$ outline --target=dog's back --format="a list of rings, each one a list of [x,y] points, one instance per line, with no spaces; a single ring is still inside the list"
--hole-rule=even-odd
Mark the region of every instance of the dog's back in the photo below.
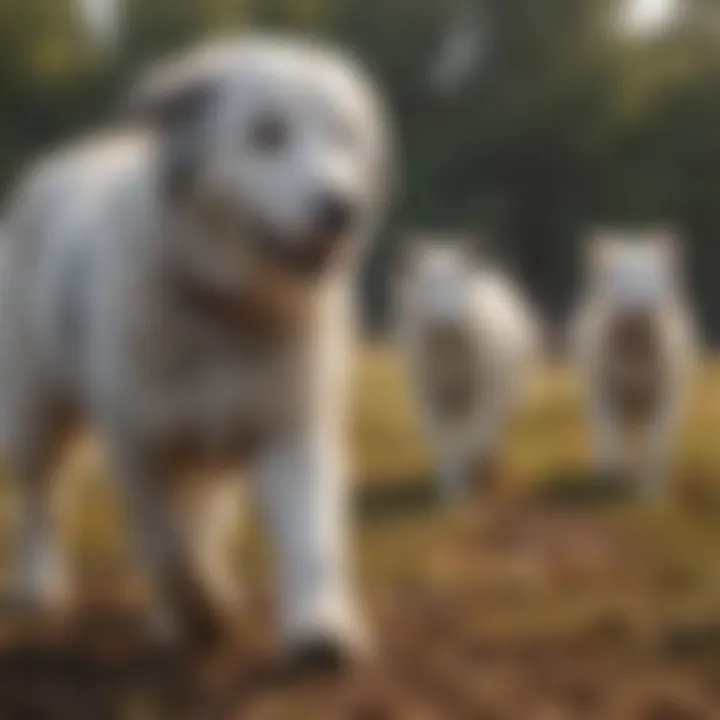
[[[89,318],[83,317],[93,306],[93,282],[102,276],[107,283],[108,273],[95,273],[93,266],[102,262],[112,266],[110,253],[124,251],[118,243],[113,250],[112,236],[120,232],[126,241],[138,233],[128,229],[132,224],[142,222],[143,208],[150,208],[149,201],[137,202],[141,195],[151,196],[146,168],[151,148],[144,136],[136,132],[110,132],[80,140],[54,152],[31,167],[9,205],[4,228],[1,272],[7,274],[0,286],[0,354],[13,353],[16,362],[34,362],[48,382],[57,386],[57,391],[63,395],[76,391],[85,361],[81,354],[82,335],[89,330]]]

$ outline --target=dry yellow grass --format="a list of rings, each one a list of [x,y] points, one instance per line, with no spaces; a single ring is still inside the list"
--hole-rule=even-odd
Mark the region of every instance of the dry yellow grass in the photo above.
[[[361,483],[381,484],[426,476],[430,473],[430,456],[414,410],[406,378],[394,354],[384,346],[371,346],[365,350],[357,368],[353,424],[351,437],[356,475]],[[581,474],[587,468],[589,453],[588,435],[576,377],[567,368],[555,366],[540,371],[533,384],[525,408],[514,420],[504,443],[504,465],[509,475],[532,483],[573,471]],[[720,361],[708,359],[697,376],[689,411],[685,420],[677,462],[678,473],[710,480],[716,476],[720,483],[720,445],[715,440],[720,428]]]
[[[436,500],[431,459],[416,418],[403,373],[392,353],[380,346],[366,349],[358,367],[351,435],[357,498],[357,550],[363,594],[401,697],[389,717],[618,719],[715,718],[720,704],[720,451],[720,363],[709,358],[699,373],[676,462],[670,498],[654,506],[643,505],[628,494],[611,492],[599,485],[590,469],[588,435],[575,381],[568,369],[550,368],[538,375],[526,408],[514,420],[503,445],[501,492],[454,510],[443,509]],[[83,500],[69,515],[67,531],[80,557],[98,562],[122,553],[121,523],[96,462],[89,456],[67,469]],[[328,710],[328,693],[312,685],[290,690],[252,686],[237,717],[324,718],[356,717]],[[259,597],[269,575],[263,544],[254,530],[242,553],[252,597]]]

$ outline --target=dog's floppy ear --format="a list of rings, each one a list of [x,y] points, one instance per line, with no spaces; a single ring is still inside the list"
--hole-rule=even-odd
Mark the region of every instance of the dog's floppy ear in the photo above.
[[[205,58],[193,54],[174,57],[159,63],[142,77],[130,90],[121,107],[121,117],[125,120],[155,124],[165,126],[182,121],[184,117],[195,112],[200,105],[207,103],[215,89],[216,79],[212,68]]]
[[[163,158],[166,189],[171,197],[178,197],[189,189],[201,158],[207,136],[205,126],[208,116],[208,110],[217,91],[218,77],[217,69],[201,57],[189,55],[163,62],[153,69],[132,88],[125,101],[121,114],[126,121],[146,124],[159,130],[162,134],[164,146]]]
[[[588,229],[581,251],[582,255],[581,264],[581,276],[590,293],[598,292],[604,285],[605,279],[619,247],[619,242],[617,236],[612,230],[602,227],[596,227]]]
[[[682,234],[676,226],[666,223],[648,230],[648,240],[654,245],[662,260],[668,278],[677,291],[684,292],[686,288],[684,276],[685,256]]]
[[[612,231],[605,228],[595,228],[590,231],[585,244],[584,253],[584,262],[587,274],[593,276],[603,272],[606,268],[620,247],[621,242],[617,234]]]

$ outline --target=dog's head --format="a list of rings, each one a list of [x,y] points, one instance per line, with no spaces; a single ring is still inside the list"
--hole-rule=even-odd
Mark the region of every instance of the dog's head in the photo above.
[[[593,290],[615,305],[630,310],[646,310],[654,308],[666,298],[680,291],[679,244],[675,236],[671,231],[660,228],[631,233],[599,232],[590,242],[588,255],[589,277]]]
[[[372,225],[387,185],[388,142],[386,116],[375,88],[351,60],[332,50],[288,39],[256,37],[220,43],[169,61],[154,70],[132,91],[129,104],[131,116],[157,126],[161,140],[162,181],[168,203],[193,216],[204,232],[196,233],[212,246],[213,260],[227,277],[236,265],[242,274],[255,261],[303,279],[315,280],[342,255],[357,253],[359,239]],[[191,250],[207,257],[208,246]]]
[[[452,323],[463,320],[471,303],[473,282],[479,263],[475,246],[468,238],[456,236],[435,237],[426,235],[414,237],[405,241],[401,250],[400,265],[398,269],[398,291],[400,295],[400,302],[411,308],[413,312],[435,322]]]

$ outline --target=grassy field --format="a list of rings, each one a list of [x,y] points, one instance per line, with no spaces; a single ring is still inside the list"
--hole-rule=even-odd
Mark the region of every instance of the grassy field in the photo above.
[[[244,679],[231,716],[205,710],[193,718],[433,718],[547,720],[696,720],[720,718],[720,445],[720,364],[708,360],[697,379],[668,498],[652,506],[639,504],[629,492],[601,485],[590,472],[587,432],[574,380],[565,369],[549,369],[537,379],[526,408],[515,419],[504,443],[500,475],[491,493],[450,511],[437,502],[430,460],[412,409],[404,377],[387,350],[368,349],[359,363],[352,432],[357,495],[357,551],[363,595],[385,659],[381,669],[331,681],[312,678],[285,684],[257,675],[269,645],[273,598],[263,546],[256,531],[241,551],[249,581],[248,613],[251,619]],[[95,565],[121,555],[122,539],[116,514],[91,452],[69,468],[83,501],[69,515],[68,538],[86,564]],[[138,700],[126,717],[152,720],[156,715]],[[89,712],[61,717],[97,717]]]

